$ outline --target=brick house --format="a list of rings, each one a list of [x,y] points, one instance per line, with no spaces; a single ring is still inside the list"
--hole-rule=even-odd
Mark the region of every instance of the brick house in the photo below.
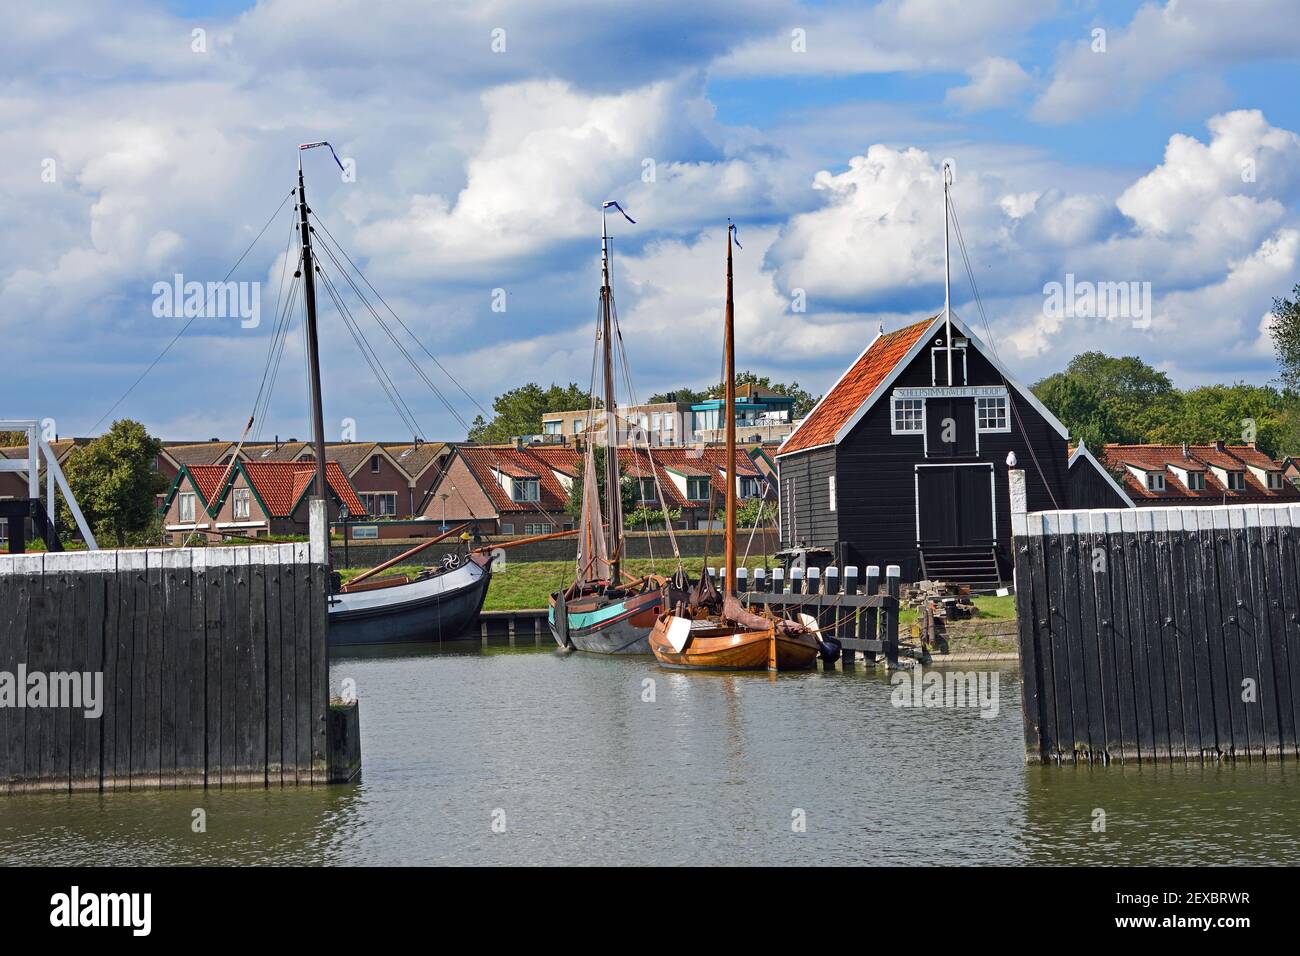
[[[246,461],[241,458],[233,464],[183,465],[163,503],[163,530],[175,544],[182,544],[196,533],[212,539],[233,535],[241,537],[263,537],[269,535],[305,535],[308,531],[308,502],[316,474],[313,462]],[[354,514],[364,514],[364,505],[337,462],[327,462],[326,475],[331,492],[329,510],[331,521],[337,517],[342,503]]]
[[[1105,445],[1102,457],[1109,469],[1120,475],[1122,487],[1137,506],[1300,502],[1300,490],[1286,478],[1284,464],[1273,460],[1251,444],[1230,445],[1218,441],[1208,445]]]
[[[456,447],[448,461],[443,477],[435,486],[425,516],[441,520],[444,506],[447,523],[475,522],[483,534],[540,534],[572,529],[574,522],[566,508],[580,468],[581,452],[570,446],[466,446]],[[634,505],[681,510],[681,518],[675,526],[689,528],[704,527],[725,501],[725,448],[713,446],[701,448],[655,448],[651,457],[643,449],[619,451],[621,471],[636,482]],[[766,483],[748,453],[736,450],[737,490],[743,500],[761,495]]]

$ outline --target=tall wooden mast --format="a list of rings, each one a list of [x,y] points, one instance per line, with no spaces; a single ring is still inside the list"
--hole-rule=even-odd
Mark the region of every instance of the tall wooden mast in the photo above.
[[[617,583],[620,579],[622,522],[620,473],[617,450],[619,431],[616,407],[613,352],[612,293],[610,282],[606,218],[607,203],[602,206],[602,281],[601,294],[604,394],[606,431],[605,482],[607,519],[607,546],[611,564],[611,581]]]
[[[724,351],[726,447],[725,564],[724,595],[730,595],[733,590],[736,574],[735,538],[736,534],[736,487],[735,456],[736,452],[735,409],[734,305],[733,296],[732,235],[733,227],[729,220],[727,231],[727,258]]]
[[[327,502],[328,498],[319,353],[313,255],[302,164],[302,151],[310,146],[299,147],[298,204],[302,251],[302,266],[304,273],[304,290],[306,310],[306,341],[314,449],[316,459],[315,496]]]

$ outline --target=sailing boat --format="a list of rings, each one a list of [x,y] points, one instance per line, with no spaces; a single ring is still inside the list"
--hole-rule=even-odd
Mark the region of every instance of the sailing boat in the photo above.
[[[800,623],[767,614],[757,614],[744,607],[733,592],[736,575],[736,476],[734,315],[732,237],[736,227],[729,223],[727,231],[727,261],[724,333],[727,467],[726,474],[725,568],[721,593],[704,577],[686,600],[658,618],[649,637],[650,647],[662,666],[674,669],[701,670],[801,669],[815,666],[820,647],[815,633]]]
[[[330,595],[328,607],[328,645],[370,644],[453,639],[464,634],[479,616],[491,576],[491,556],[464,549],[463,554],[451,554],[441,567],[423,570],[413,579],[401,574],[362,582],[362,576]],[[298,184],[298,205],[306,320],[307,359],[315,459],[314,496],[324,501],[328,492],[317,324],[315,268],[302,162],[304,151],[331,144],[324,141],[299,145]],[[365,578],[434,544],[461,527],[426,542],[371,571]]]
[[[582,507],[578,530],[577,568],[573,585],[550,596],[548,618],[552,633],[559,646],[600,654],[650,654],[648,636],[657,618],[689,584],[680,566],[672,579],[657,574],[635,579],[622,573],[621,562],[624,541],[614,371],[614,309],[609,266],[606,212],[613,207],[630,222],[636,222],[612,199],[602,204],[602,284],[600,292],[601,321],[597,347],[601,359],[606,442],[603,475],[598,479],[594,442],[586,441],[582,479]],[[602,477],[607,521],[603,519],[600,495]],[[647,444],[650,472],[655,475],[653,461]],[[594,386],[591,421],[595,422]],[[671,539],[671,522],[665,522]]]

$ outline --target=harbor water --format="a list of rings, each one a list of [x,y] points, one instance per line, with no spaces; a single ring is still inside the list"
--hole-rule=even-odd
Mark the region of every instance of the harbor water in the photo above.
[[[907,864],[1295,864],[1300,857],[1300,767],[1293,762],[1089,767],[1025,766],[1023,755],[1019,680],[1015,665],[981,665],[997,688],[996,706],[914,706],[875,668],[779,675],[665,672],[650,658],[598,658],[540,648],[482,648],[470,643],[439,651],[403,649],[335,659],[330,674],[335,693],[346,684],[360,697],[364,772],[357,784],[330,787],[18,796],[0,799],[0,864],[22,864]]]

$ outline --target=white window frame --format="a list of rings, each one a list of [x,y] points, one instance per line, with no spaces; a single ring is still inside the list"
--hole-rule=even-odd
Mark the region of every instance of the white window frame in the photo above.
[[[828,510],[834,513],[837,509],[837,499],[836,476],[831,474],[828,479],[829,506]]]
[[[1187,486],[1190,491],[1201,491],[1205,490],[1205,476],[1204,472],[1195,472],[1189,471]]]
[[[235,520],[248,520],[251,515],[251,490],[247,488],[234,488],[232,494],[232,515]]]
[[[657,499],[655,482],[652,477],[643,477],[638,478],[639,487],[638,491],[639,497],[639,501],[643,503],[654,503]],[[649,488],[649,494],[647,497],[647,483]]]
[[[546,523],[525,523],[524,530],[525,535],[543,535],[552,533],[553,525]]]
[[[540,478],[511,478],[511,490],[512,500],[518,503],[530,503],[540,501]],[[527,493],[529,489],[535,489],[536,493],[531,495]]]
[[[1162,492],[1166,490],[1166,484],[1163,472],[1151,472],[1149,471],[1145,473],[1145,481],[1146,489],[1150,491]]]
[[[976,396],[975,401],[976,427],[977,433],[1009,433],[1011,429],[1010,420],[1009,395],[1001,396]],[[999,426],[989,426],[981,425],[981,403],[1001,403],[1002,412],[1001,417],[1003,423]]]
[[[1282,490],[1284,479],[1280,472],[1269,471],[1267,474],[1267,488],[1270,490]]]
[[[512,535],[515,533],[513,523],[504,522],[500,524],[501,533]]]
[[[1241,492],[1246,490],[1245,471],[1226,471],[1227,479],[1227,490]]]
[[[196,507],[197,498],[196,494],[192,492],[181,492],[179,495],[179,521],[184,522],[192,522],[196,521],[197,505]]]
[[[926,400],[922,398],[901,398],[891,395],[891,409],[890,426],[892,435],[925,435]],[[920,417],[916,427],[899,429],[899,407],[900,403],[920,404]]]
[[[946,374],[947,369],[946,346],[932,345],[931,350],[931,380],[932,386],[938,387],[937,382],[938,365],[936,360],[939,354],[943,354],[943,366]],[[954,356],[954,374],[957,370],[956,365],[956,353],[961,353],[961,386],[968,384],[967,351],[967,345],[954,345],[952,349]],[[946,387],[955,387],[957,383],[949,382]]]
[[[692,502],[707,503],[711,498],[711,481],[707,477],[699,476],[687,476],[687,499]],[[693,483],[704,482],[704,497],[697,497],[692,494]]]

